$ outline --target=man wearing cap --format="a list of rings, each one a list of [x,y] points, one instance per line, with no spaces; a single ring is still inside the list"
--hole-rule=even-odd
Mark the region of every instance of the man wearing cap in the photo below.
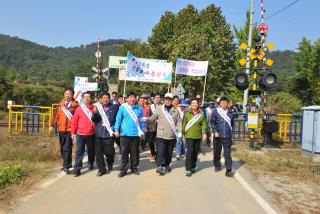
[[[165,94],[164,104],[159,108],[157,108],[153,115],[146,120],[158,120],[157,131],[157,158],[156,162],[157,166],[156,172],[162,175],[166,174],[166,173],[171,171],[170,165],[172,158],[173,151],[177,138],[182,138],[182,129],[181,118],[178,110],[173,107],[172,103],[173,99],[173,96],[170,92]]]
[[[139,163],[139,149],[140,139],[144,137],[144,133],[143,132],[144,128],[143,113],[141,106],[136,104],[136,97],[134,93],[130,93],[127,98],[127,103],[122,104],[120,107],[116,117],[116,122],[114,128],[115,133],[115,137],[120,137],[121,155],[121,161],[120,172],[118,175],[120,178],[126,175],[129,168],[129,154],[130,156],[130,167],[134,175],[139,175],[138,167]]]

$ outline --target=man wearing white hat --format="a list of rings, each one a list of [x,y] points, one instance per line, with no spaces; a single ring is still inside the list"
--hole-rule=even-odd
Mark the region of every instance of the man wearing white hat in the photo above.
[[[157,131],[157,158],[156,160],[157,168],[156,172],[162,175],[166,174],[167,172],[171,172],[170,164],[172,160],[172,156],[177,137],[178,138],[182,138],[182,129],[181,118],[178,110],[173,107],[172,103],[173,99],[173,95],[170,93],[166,93],[164,99],[164,103],[161,108],[157,108],[153,115],[146,120],[158,120]]]

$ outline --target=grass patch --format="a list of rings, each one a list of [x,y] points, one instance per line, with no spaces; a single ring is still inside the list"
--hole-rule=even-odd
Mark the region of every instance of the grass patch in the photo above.
[[[7,119],[7,115],[8,113],[4,111],[0,111],[0,120],[4,120]]]
[[[287,176],[293,179],[310,183],[320,185],[320,162],[313,162],[311,159],[304,157],[301,148],[291,148],[285,144],[282,148],[270,149],[265,149],[263,148],[254,152],[247,149],[249,144],[244,143],[242,144],[238,144],[233,152],[233,155],[244,162],[247,168],[255,172],[271,173],[275,173],[278,175]]]
[[[45,135],[39,135],[35,136],[27,135],[9,135],[1,133],[0,144],[0,208],[6,211],[10,210],[15,203],[17,198],[26,194],[29,192],[31,186],[52,174],[54,168],[60,164],[61,160],[60,153],[59,155],[58,139],[54,137],[49,137]]]
[[[250,170],[257,178],[269,193],[273,194],[274,202],[281,207],[286,209],[288,213],[318,213],[314,211],[319,210],[320,206],[318,202],[320,199],[320,163],[312,161],[312,158],[304,153],[298,145],[294,147],[289,144],[283,144],[276,148],[269,149],[263,148],[252,151],[248,149],[249,143],[236,143],[233,149],[233,156],[242,161],[246,168]]]
[[[2,188],[9,184],[13,184],[19,182],[22,177],[22,173],[21,166],[17,165],[9,165],[11,166],[6,166],[2,168],[0,168],[0,188]]]

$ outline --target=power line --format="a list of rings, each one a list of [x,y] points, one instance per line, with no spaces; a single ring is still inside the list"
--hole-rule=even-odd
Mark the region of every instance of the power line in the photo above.
[[[267,20],[277,15],[287,9],[295,4],[299,1],[301,0],[295,0],[295,1],[283,8],[271,15],[265,18],[267,19],[264,20]]]

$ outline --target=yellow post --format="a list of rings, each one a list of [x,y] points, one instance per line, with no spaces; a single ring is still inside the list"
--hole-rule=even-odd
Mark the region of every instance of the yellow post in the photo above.
[[[20,115],[21,113],[21,118],[20,131],[22,134],[23,130],[23,113],[21,111]]]
[[[18,131],[18,113],[15,113],[15,117],[16,115],[15,120],[15,129],[17,133]]]
[[[285,125],[284,136],[284,142],[287,142],[287,127],[288,121],[285,121]]]
[[[256,91],[257,87],[256,81],[257,75],[257,74],[255,71],[253,74],[253,82],[254,80],[253,86],[253,90]]]
[[[279,120],[280,127],[279,128],[279,137],[282,138],[282,120]]]
[[[11,112],[11,106],[9,106],[8,119],[8,129],[10,134],[11,128],[11,115],[12,117]]]

